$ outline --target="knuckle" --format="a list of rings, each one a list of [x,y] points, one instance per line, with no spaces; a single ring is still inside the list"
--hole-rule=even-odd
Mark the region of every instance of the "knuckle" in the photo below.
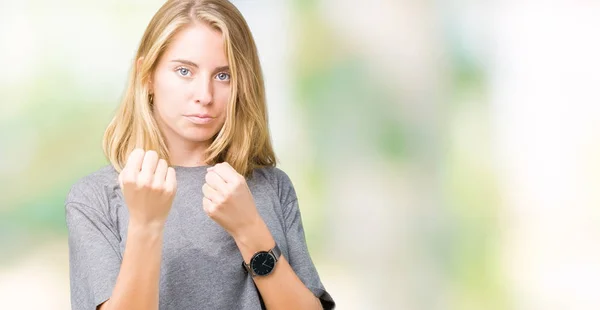
[[[220,199],[220,201],[222,204],[227,202],[228,200],[229,202],[230,195],[226,195],[219,197]]]
[[[150,180],[150,178],[144,176],[140,176],[137,180],[136,185],[137,183],[138,188],[143,188],[148,189],[152,187],[152,183]]]
[[[211,171],[206,174],[206,180],[207,182],[212,181],[214,182],[215,176],[216,178],[216,173],[213,171]]]
[[[232,186],[232,187],[236,188],[240,186],[242,183],[242,181],[238,178],[237,177],[231,182]]]
[[[203,205],[203,209],[208,216],[211,217],[213,213],[212,209],[209,202],[208,201],[204,201]]]
[[[121,182],[124,184],[130,184],[135,183],[135,179],[133,177],[131,173],[122,173],[120,179],[121,177]]]
[[[156,182],[151,185],[150,184],[150,189],[155,192],[159,192],[163,191],[163,185],[159,183]]]

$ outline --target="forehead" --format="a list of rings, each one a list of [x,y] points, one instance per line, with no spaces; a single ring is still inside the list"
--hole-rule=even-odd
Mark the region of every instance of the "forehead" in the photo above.
[[[227,58],[225,52],[223,35],[219,30],[215,29],[204,23],[194,23],[180,30],[173,38],[164,55],[164,60],[169,61],[176,59],[182,59],[194,62],[200,66],[213,67],[222,66],[228,64]]]

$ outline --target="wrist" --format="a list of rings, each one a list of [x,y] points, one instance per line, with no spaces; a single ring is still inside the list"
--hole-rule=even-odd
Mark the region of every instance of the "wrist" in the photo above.
[[[266,224],[261,220],[254,225],[238,232],[233,237],[243,257],[245,262],[248,262],[256,252],[263,251],[267,251],[273,248],[275,244],[275,242]]]
[[[163,235],[164,227],[164,223],[154,222],[138,222],[130,219],[128,226],[128,234],[133,234],[143,236]]]

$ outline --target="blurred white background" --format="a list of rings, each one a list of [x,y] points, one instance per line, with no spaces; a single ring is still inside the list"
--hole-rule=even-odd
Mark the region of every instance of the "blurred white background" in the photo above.
[[[265,75],[272,135],[281,168],[289,174],[298,190],[309,246],[323,282],[342,309],[544,309],[600,309],[600,259],[600,160],[600,1],[448,1],[232,0],[246,17],[256,39]],[[101,148],[101,135],[121,97],[133,55],[148,21],[164,1],[33,0],[15,1],[0,0],[0,267],[0,301],[5,309],[69,309],[68,253],[63,201],[72,182],[106,164]]]

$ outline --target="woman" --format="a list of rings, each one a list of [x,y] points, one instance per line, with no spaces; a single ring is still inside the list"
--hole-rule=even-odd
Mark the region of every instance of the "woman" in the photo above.
[[[69,232],[71,295],[72,309],[291,309],[309,309],[334,308],[334,302],[324,288],[308,253],[295,191],[287,175],[275,167],[276,162],[268,131],[263,80],[255,44],[245,21],[238,10],[226,0],[170,0],[160,8],[147,27],[139,47],[123,101],[106,131],[103,142],[105,153],[111,164],[79,180],[71,189],[66,200],[66,219]]]

